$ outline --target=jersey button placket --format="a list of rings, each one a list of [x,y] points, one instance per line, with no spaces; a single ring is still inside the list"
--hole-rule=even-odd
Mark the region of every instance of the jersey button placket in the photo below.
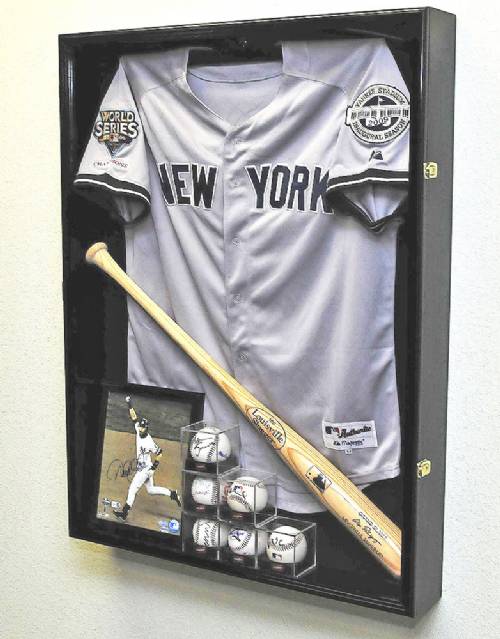
[[[238,370],[248,359],[246,332],[245,264],[246,260],[246,254],[244,238],[248,211],[245,196],[245,185],[244,142],[241,132],[231,131],[226,136],[224,147],[224,209],[223,216],[225,280],[227,316],[229,341],[235,374],[238,375]]]

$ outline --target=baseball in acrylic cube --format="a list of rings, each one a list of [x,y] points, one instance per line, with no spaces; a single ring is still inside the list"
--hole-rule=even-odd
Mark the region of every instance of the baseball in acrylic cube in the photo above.
[[[181,453],[184,468],[212,474],[220,474],[238,465],[240,456],[240,437],[238,425],[225,426],[205,421],[201,421],[188,425],[181,429]]]
[[[215,518],[199,516],[187,513],[183,513],[182,518],[182,549],[184,553],[212,560],[220,560],[220,550],[228,545],[228,536],[230,528],[228,523],[220,521]]]
[[[299,519],[278,516],[259,527],[267,536],[265,553],[258,556],[258,565],[259,569],[294,578],[301,577],[313,570],[316,565],[316,524]]]
[[[225,504],[228,487],[228,482],[223,479],[223,475],[219,475],[193,470],[184,469],[182,481],[183,491],[183,498],[182,502],[184,511],[202,516],[217,517],[221,517],[221,507]]]
[[[259,557],[266,552],[268,533],[260,528],[245,523],[231,522],[228,536],[228,544],[221,549],[221,560],[236,565],[243,566],[254,569],[258,567]]]
[[[252,468],[238,467],[223,474],[220,481],[224,484],[225,498],[220,506],[220,517],[225,520],[251,524],[255,526],[263,523],[276,515],[276,505],[277,479],[275,474]]]

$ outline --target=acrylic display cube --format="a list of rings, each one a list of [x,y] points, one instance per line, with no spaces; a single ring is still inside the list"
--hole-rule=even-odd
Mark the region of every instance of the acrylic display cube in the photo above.
[[[252,525],[241,523],[231,522],[228,537],[228,545],[221,548],[220,557],[221,560],[234,565],[243,566],[254,569],[258,568],[260,556],[265,553],[267,541],[268,533],[260,528]]]
[[[316,524],[311,522],[298,519],[278,516],[259,527],[267,536],[266,551],[257,557],[259,570],[268,571],[284,576],[298,578],[313,570],[316,565]]]
[[[185,469],[215,474],[220,474],[239,465],[240,456],[240,437],[238,425],[224,426],[204,421],[200,421],[183,427],[180,434],[182,463]]]
[[[276,475],[253,468],[245,468],[239,467],[226,472],[221,478],[225,486],[225,499],[219,509],[220,517],[228,521],[250,524],[256,526],[265,522],[276,515],[276,503],[277,481]]]
[[[210,517],[201,517],[184,512],[182,515],[182,548],[183,552],[189,554],[215,560],[219,559],[221,549],[225,548],[228,542],[229,524]]]
[[[228,486],[228,482],[223,479],[223,475],[219,475],[193,470],[188,470],[184,469],[182,480],[182,498],[183,510],[197,515],[201,517],[205,516],[212,517],[220,517],[220,510],[223,504],[225,504]]]

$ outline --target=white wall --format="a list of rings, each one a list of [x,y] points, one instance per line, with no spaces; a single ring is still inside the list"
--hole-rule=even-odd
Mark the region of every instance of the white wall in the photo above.
[[[431,638],[493,637],[499,628],[497,565],[500,545],[497,489],[499,396],[500,254],[498,171],[498,20],[493,20],[495,3],[435,2],[439,7],[458,14],[455,198],[449,411],[448,469],[443,600],[418,624],[388,615],[257,585],[69,539],[66,530],[66,501],[60,227],[57,33],[69,32],[397,7],[407,3],[382,1],[256,0],[247,3],[190,1],[170,2],[120,0],[116,2],[61,0],[38,2],[3,0],[0,39],[0,193],[1,221],[0,387],[2,472],[0,482],[0,546],[2,554],[0,608],[0,634],[3,638],[158,637],[193,638],[206,634],[243,639],[270,636],[287,639],[424,637]]]

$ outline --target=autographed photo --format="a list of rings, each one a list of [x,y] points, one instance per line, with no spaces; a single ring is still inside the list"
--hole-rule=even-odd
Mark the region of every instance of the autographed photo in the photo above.
[[[97,511],[98,518],[147,529],[177,535],[180,531],[180,491],[181,483],[179,434],[181,426],[189,423],[191,406],[186,403],[148,393],[125,389],[109,391],[107,401]]]

